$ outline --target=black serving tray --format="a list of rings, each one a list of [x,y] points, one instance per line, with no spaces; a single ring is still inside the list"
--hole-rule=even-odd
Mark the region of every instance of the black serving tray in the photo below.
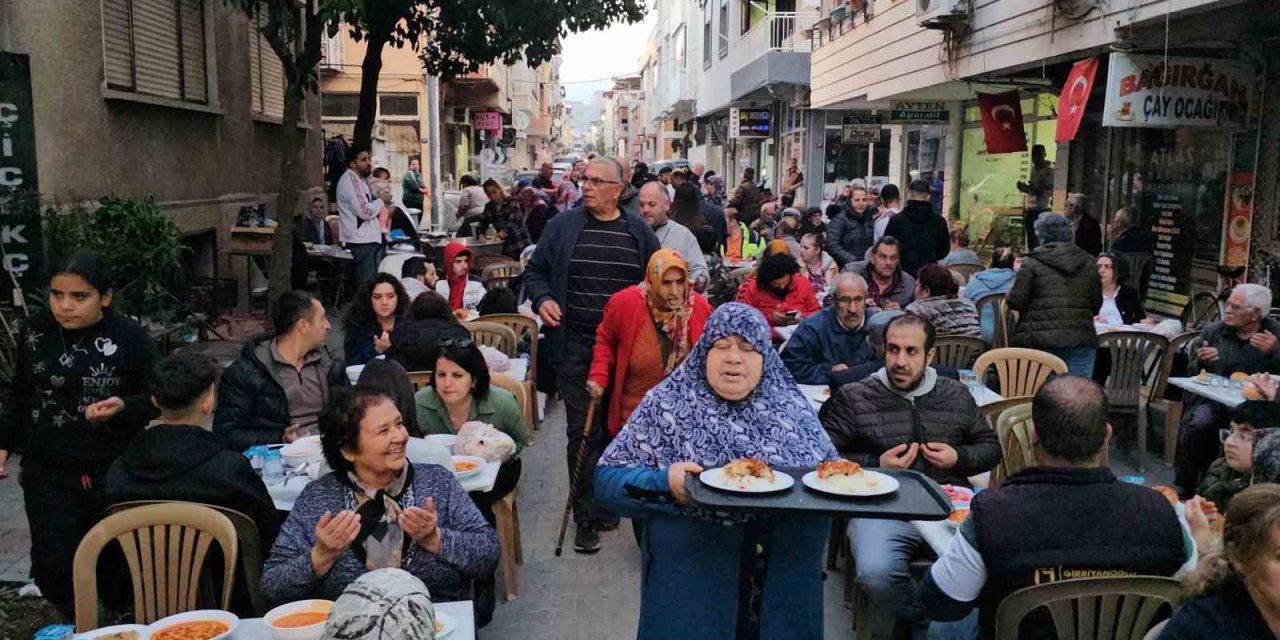
[[[877,468],[873,470],[892,476],[899,481],[900,487],[891,494],[872,497],[844,497],[821,492],[805,487],[800,479],[813,468],[790,468],[774,467],[774,473],[786,473],[794,478],[795,484],[786,491],[762,494],[736,493],[713,488],[701,482],[696,474],[690,473],[686,485],[694,502],[707,508],[761,511],[799,511],[857,518],[900,520],[943,520],[952,512],[951,502],[936,482],[919,471]]]

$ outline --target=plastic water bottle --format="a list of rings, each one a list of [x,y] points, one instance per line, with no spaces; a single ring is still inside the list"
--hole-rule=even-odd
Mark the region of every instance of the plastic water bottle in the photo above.
[[[264,481],[271,483],[281,480],[284,474],[284,466],[282,454],[279,450],[268,450],[263,457],[263,461],[262,472]]]
[[[266,447],[260,445],[252,447],[245,451],[244,455],[250,461],[251,467],[260,478],[263,474],[264,456],[267,451]]]

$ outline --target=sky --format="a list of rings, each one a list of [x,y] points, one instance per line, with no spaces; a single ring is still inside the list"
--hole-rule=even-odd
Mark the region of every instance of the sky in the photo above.
[[[608,86],[609,77],[639,70],[639,58],[656,19],[656,12],[651,11],[642,22],[634,24],[615,23],[605,30],[591,31],[569,35],[563,40],[563,62],[560,70],[561,80],[570,99],[585,99],[594,91],[599,91]],[[580,82],[583,86],[575,88],[575,84]],[[606,81],[587,83],[583,81]]]

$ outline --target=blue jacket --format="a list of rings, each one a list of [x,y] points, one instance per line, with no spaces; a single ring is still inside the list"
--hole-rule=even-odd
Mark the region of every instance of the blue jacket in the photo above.
[[[647,469],[600,465],[596,468],[595,497],[614,514],[644,522],[641,544],[642,572],[640,617],[636,640],[663,640],[671,638],[697,638],[705,640],[731,640],[735,639],[740,563],[747,532],[747,524],[725,525],[672,504],[666,469]],[[824,542],[829,533],[830,517],[791,512],[770,522],[768,537],[763,541],[769,550],[763,589],[763,609],[760,613],[760,638],[787,638],[791,640],[819,640],[823,631],[822,567]]]
[[[1005,268],[992,268],[974,274],[969,283],[965,286],[963,297],[975,302],[984,296],[994,293],[1009,293],[1017,273],[1013,269]],[[981,338],[989,344],[993,340],[994,324],[994,310],[989,306],[980,310]]]
[[[555,300],[563,312],[565,310],[571,258],[580,232],[585,226],[590,213],[583,207],[577,207],[553,216],[545,228],[535,251],[523,273],[523,280],[526,292],[536,313],[547,300]],[[641,217],[621,208],[622,218],[637,241],[643,270],[654,252],[662,247],[653,231]],[[564,334],[563,327],[544,326],[546,345],[553,363],[561,361],[564,355]]]
[[[838,322],[835,306],[829,306],[805,319],[798,327],[781,354],[782,361],[797,383],[813,385],[827,385],[830,381],[831,369],[839,363],[851,367],[864,363],[871,358],[871,351],[864,328],[849,331]],[[868,312],[866,319],[870,318],[872,314]],[[863,327],[867,324],[864,318]]]

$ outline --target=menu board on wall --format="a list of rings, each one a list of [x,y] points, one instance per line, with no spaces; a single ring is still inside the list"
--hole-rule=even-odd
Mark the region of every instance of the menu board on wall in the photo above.
[[[1193,239],[1196,219],[1184,209],[1181,191],[1183,185],[1175,184],[1156,185],[1147,195],[1149,211],[1143,218],[1152,220],[1151,228],[1156,237],[1156,246],[1146,305],[1153,310],[1177,315],[1188,300],[1187,292],[1191,291],[1192,269],[1192,256],[1195,249]]]

